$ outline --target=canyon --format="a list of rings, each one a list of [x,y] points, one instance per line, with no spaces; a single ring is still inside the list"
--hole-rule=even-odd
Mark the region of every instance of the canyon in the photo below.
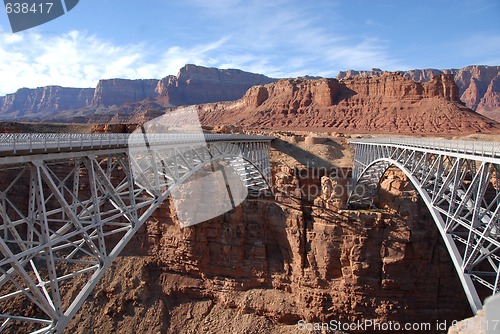
[[[0,97],[0,119],[5,120],[29,121],[95,123],[139,123],[148,121],[180,106],[236,101],[251,93],[248,89],[261,90],[257,99],[263,99],[265,93],[260,86],[275,83],[280,80],[235,69],[225,69],[209,68],[189,64],[181,68],[176,76],[170,75],[160,80],[156,79],[108,79],[100,80],[95,88],[67,88],[56,86],[41,87],[34,89],[21,88],[15,93]],[[377,86],[382,81],[387,83],[385,76],[400,74],[417,84],[429,84],[444,74],[450,75],[458,88],[458,98],[453,97],[452,102],[463,102],[466,107],[495,120],[500,120],[500,66],[479,66],[475,65],[457,69],[441,70],[429,69],[389,72],[378,69],[367,71],[348,70],[339,72],[336,79],[342,85],[346,85],[344,100],[350,102],[340,106],[341,112],[331,116],[349,117],[360,108],[369,108],[374,102],[376,109],[385,108],[377,106],[376,98],[369,101],[355,90],[349,93],[346,89],[353,85],[359,87],[354,81],[365,84]],[[333,79],[306,76],[301,78],[281,80],[310,82]],[[295,95],[302,95],[306,105],[312,94],[309,90],[300,91],[300,84]],[[276,104],[276,110],[269,110],[279,118],[281,113],[285,113],[281,104]],[[418,90],[423,88],[415,88],[413,100],[419,101],[422,96]],[[409,112],[421,105],[406,106],[395,106]],[[400,89],[410,83],[398,79],[394,84],[401,85]],[[423,109],[433,109],[430,105],[434,102],[427,99]],[[373,87],[367,91],[381,95],[379,88]],[[437,111],[445,107],[438,101],[434,101]],[[405,97],[408,101],[409,96],[402,95],[389,95],[393,98]],[[290,106],[289,111],[293,114],[299,106]],[[332,126],[326,122],[321,127]],[[351,128],[343,124],[339,127]],[[325,107],[324,101],[319,104]],[[387,130],[395,130],[394,126]]]
[[[7,120],[28,120],[35,121],[46,120],[70,122],[79,121],[87,122],[89,116],[103,114],[109,116],[103,116],[109,121],[115,113],[122,113],[119,107],[123,106],[126,111],[134,106],[128,115],[132,114],[135,108],[164,111],[177,106],[222,101],[235,100],[242,97],[247,89],[255,85],[271,83],[276,80],[259,74],[255,74],[235,69],[224,70],[213,68],[208,68],[189,64],[181,68],[177,76],[170,75],[160,80],[154,79],[140,79],[136,80],[120,79],[108,79],[100,80],[95,88],[66,88],[58,86],[50,86],[33,89],[23,88],[12,94],[0,97],[0,118]],[[143,104],[133,105],[138,103],[143,101]],[[154,100],[154,104],[147,103]]]
[[[346,324],[369,319],[383,323],[432,323],[462,319],[472,314],[442,240],[425,207],[408,181],[396,169],[387,172],[377,199],[380,210],[370,211],[344,210],[345,196],[336,185],[346,186],[349,170],[336,167],[335,160],[324,159],[315,167],[307,167],[302,164],[293,143],[278,139],[272,151],[274,195],[248,199],[229,213],[194,226],[181,229],[171,202],[167,201],[142,228],[113,265],[67,329],[66,333],[199,333],[297,333],[299,320],[307,323],[330,322]],[[323,143],[310,146],[310,151],[346,145],[345,138],[332,138]],[[79,290],[77,285],[67,292],[71,294]],[[306,138],[297,135],[300,143]],[[297,163],[282,164],[284,160]]]
[[[451,323],[471,316],[470,308],[445,246],[425,206],[405,176],[396,169],[389,170],[382,181],[376,200],[378,210],[347,210],[345,206],[352,159],[348,145],[348,138],[339,134],[312,134],[308,132],[269,132],[276,137],[271,153],[274,193],[249,198],[230,212],[200,224],[183,228],[177,217],[172,200],[167,199],[132,239],[93,291],[65,332],[70,333],[264,333],[289,334],[299,332],[299,324],[333,323],[339,326],[370,320],[380,323]],[[86,132],[128,132],[133,130],[126,126],[86,125],[79,129]],[[80,276],[62,287],[65,295],[71,298],[79,292],[86,276]],[[27,305],[8,305],[12,313],[17,306],[29,311]],[[19,328],[9,328],[11,333],[19,332]],[[192,194],[192,201],[197,203],[197,194]],[[20,196],[19,203],[29,203]],[[324,333],[340,333],[334,329]]]
[[[350,136],[387,134],[434,136],[499,135],[500,124],[473,110],[497,105],[498,80],[493,75],[485,90],[477,83],[490,77],[478,66],[476,74],[435,71],[348,73],[336,79],[315,78],[275,79],[236,70],[222,70],[186,65],[177,75],[158,80],[134,80],[112,79],[100,81],[95,89],[70,89],[54,86],[32,90],[24,89],[0,99],[0,114],[4,119],[70,121],[81,124],[61,124],[6,122],[0,124],[2,132],[130,133],[139,125],[182,106],[194,104],[204,129],[232,132],[246,131],[276,136],[271,154],[274,193],[248,199],[228,213],[200,224],[183,228],[177,218],[172,200],[168,199],[141,228],[117,259],[67,328],[66,333],[273,333],[280,334],[297,333],[299,322],[348,324],[368,320],[384,323],[450,323],[472,315],[452,262],[430,215],[412,185],[400,171],[391,168],[385,175],[376,198],[377,210],[346,210],[345,205],[352,158],[348,143]],[[76,295],[85,281],[63,287],[68,296]]]

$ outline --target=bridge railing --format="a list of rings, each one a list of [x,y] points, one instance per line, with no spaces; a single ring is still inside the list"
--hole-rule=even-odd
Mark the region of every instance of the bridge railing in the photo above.
[[[500,143],[496,142],[474,141],[457,140],[437,139],[411,138],[364,138],[362,139],[351,139],[350,143],[361,143],[381,145],[381,144],[407,146],[432,150],[436,150],[474,155],[479,156],[496,157],[500,157]]]
[[[125,134],[116,133],[108,134],[71,134],[49,133],[25,133],[5,134],[0,134],[0,154],[3,152],[16,153],[20,151],[44,151],[61,150],[71,148],[95,148],[110,147],[143,146],[145,143],[158,145],[167,144],[219,141],[233,141],[250,140],[248,141],[271,140],[275,137],[244,135],[210,134],[196,133],[149,133],[145,134],[141,133]]]

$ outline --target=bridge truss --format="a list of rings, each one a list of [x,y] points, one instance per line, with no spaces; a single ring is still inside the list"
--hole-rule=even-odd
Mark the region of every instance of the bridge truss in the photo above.
[[[118,135],[77,135],[19,134],[0,137],[0,331],[18,331],[38,333],[61,333],[81,306],[106,270],[141,226],[174,190],[198,171],[209,168],[212,172],[230,165],[250,194],[270,189],[269,153],[271,137],[236,135]],[[87,283],[83,286],[73,285],[76,279]],[[26,311],[19,313],[21,306]]]
[[[395,166],[402,170],[415,187],[430,211],[441,234],[455,266],[474,314],[483,307],[478,291],[493,295],[500,291],[500,226],[499,221],[500,199],[500,145],[492,142],[476,142],[437,140],[382,138],[351,140],[351,143],[355,150],[355,161],[353,175],[355,182],[348,204],[350,208],[368,208],[373,206],[374,197],[384,172],[391,166]]]

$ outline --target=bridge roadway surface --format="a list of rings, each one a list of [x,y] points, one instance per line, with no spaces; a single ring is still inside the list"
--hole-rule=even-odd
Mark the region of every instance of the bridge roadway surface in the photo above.
[[[152,145],[167,145],[184,144],[205,142],[242,141],[264,141],[273,140],[275,137],[267,136],[236,134],[185,133],[141,133],[123,134],[119,133],[99,134],[84,134],[32,133],[14,133],[12,134],[0,134],[0,157],[14,156],[35,154],[39,153],[66,152],[85,150],[95,150],[115,148],[128,148],[136,146],[143,147],[146,142]]]
[[[62,333],[106,270],[140,227],[170,195],[177,207],[176,196],[180,197],[179,204],[190,203],[192,207],[199,204],[181,197],[190,193],[177,190],[196,173],[203,173],[202,179],[215,180],[216,193],[222,195],[219,201],[211,188],[200,202],[212,200],[211,216],[202,215],[202,219],[212,218],[230,210],[243,201],[248,193],[270,190],[270,143],[275,137],[264,136],[212,134],[176,134],[135,133],[131,134],[0,134],[0,256],[0,331],[30,331],[36,333]],[[88,282],[70,298],[64,294],[73,282]],[[199,222],[198,211],[190,209],[193,217],[184,217],[186,226]],[[33,305],[30,311],[17,309],[14,314],[11,308],[14,303],[18,305]],[[196,182],[194,191],[207,186]]]
[[[373,208],[375,196],[382,177],[389,167],[394,166],[403,171],[415,187],[431,214],[442,237],[453,262],[471,307],[474,313],[481,309],[486,296],[498,294],[500,287],[500,226],[499,222],[500,208],[500,142],[488,142],[411,138],[372,138],[350,140],[355,151],[353,177],[354,184],[348,202],[349,208]]]

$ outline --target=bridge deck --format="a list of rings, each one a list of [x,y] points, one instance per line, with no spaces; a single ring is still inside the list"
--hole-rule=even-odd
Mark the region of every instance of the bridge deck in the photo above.
[[[455,140],[434,139],[414,138],[363,138],[361,139],[353,139],[349,142],[353,144],[361,144],[377,146],[386,145],[392,146],[413,148],[435,152],[447,152],[452,155],[456,156],[460,155],[461,156],[466,155],[476,157],[489,157],[500,158],[500,143],[496,142],[475,141]]]
[[[229,141],[233,142],[244,141],[270,141],[275,138],[271,136],[245,135],[246,134],[218,134],[196,133],[150,133],[144,134],[140,133],[124,134],[115,133],[107,134],[60,134],[38,133],[17,133],[15,134],[0,134],[0,157],[24,154],[37,154],[45,152],[64,152],[76,150],[92,150],[104,148],[119,148],[149,145],[170,145]]]

